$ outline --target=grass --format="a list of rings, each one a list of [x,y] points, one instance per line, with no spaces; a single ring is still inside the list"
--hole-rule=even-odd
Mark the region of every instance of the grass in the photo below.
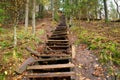
[[[17,46],[14,50],[13,45],[13,30],[8,28],[9,29],[0,28],[0,53],[1,53],[0,58],[0,62],[2,63],[0,63],[2,66],[0,68],[0,80],[10,80],[10,79],[12,80],[11,76],[15,75],[14,74],[14,72],[18,66],[19,65],[30,55],[29,52],[28,53],[25,49],[25,47],[29,47],[28,46],[32,48],[32,49],[36,49],[36,44],[40,43],[42,41],[39,38],[39,36],[43,35],[45,31],[43,30],[37,30],[36,34],[37,33],[40,33],[36,35],[38,36],[35,36],[31,35],[31,29],[29,28],[27,33],[24,32],[24,27],[18,27],[17,30]]]
[[[0,74],[0,80],[5,80],[5,74]]]
[[[105,28],[98,27],[98,29],[94,29],[94,27],[92,28],[88,27],[87,29],[85,26],[75,26],[71,28],[71,32],[72,30],[74,34],[77,35],[78,39],[76,40],[75,44],[79,44],[84,43],[82,44],[87,44],[89,49],[93,51],[95,55],[97,55],[101,64],[104,65],[109,65],[109,67],[111,67],[116,66],[118,70],[119,69],[120,69],[119,65],[120,67],[120,43],[116,41],[120,41],[118,40],[114,40],[114,37],[116,35],[113,36],[113,34],[117,34],[118,34],[118,31],[120,28],[111,27],[103,27]],[[102,29],[107,29],[109,28],[109,33],[108,31],[108,30],[107,30],[103,32],[102,33]],[[120,73],[116,72],[119,77]],[[115,70],[111,73],[112,75]],[[112,35],[108,35],[109,34],[110,34]],[[120,36],[117,36],[117,38],[118,37]],[[101,33],[100,31],[101,29]]]

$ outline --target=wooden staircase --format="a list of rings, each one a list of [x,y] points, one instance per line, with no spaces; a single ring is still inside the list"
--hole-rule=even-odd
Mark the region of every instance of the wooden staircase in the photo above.
[[[25,80],[75,80],[74,64],[72,62],[72,52],[68,51],[73,49],[71,49],[71,43],[70,45],[69,40],[67,36],[68,34],[67,27],[65,26],[58,26],[53,32],[53,33],[50,37],[49,35],[47,41],[46,39],[45,47],[46,45],[45,50],[44,52],[46,53],[40,54],[39,53],[39,58],[37,59],[31,64],[27,67],[27,71],[25,75]]]

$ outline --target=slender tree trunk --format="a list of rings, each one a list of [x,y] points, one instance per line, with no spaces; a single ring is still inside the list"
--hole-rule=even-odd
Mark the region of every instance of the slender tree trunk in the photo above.
[[[104,5],[105,17],[105,22],[109,21],[108,20],[108,16],[107,5],[106,0],[102,0],[104,1]]]
[[[33,0],[33,4],[32,17],[32,32],[34,36],[35,34],[35,18],[36,6],[36,0]]]
[[[17,44],[17,33],[16,30],[17,32],[17,27],[19,19],[18,20],[19,16],[19,12],[16,12],[14,22],[14,26],[13,24],[14,28],[14,48],[16,48]]]
[[[16,29],[16,25],[14,25],[14,49],[16,47],[17,43],[17,36]]]
[[[98,17],[97,6],[95,6],[95,18],[98,19]]]
[[[102,19],[102,11],[101,13],[102,9],[100,9],[99,12],[99,18]]]
[[[17,30],[16,26],[18,25],[14,25],[14,47],[13,54],[13,58],[16,58],[16,52],[17,40],[17,35],[16,28]]]
[[[43,10],[44,12],[44,5],[43,4],[39,4],[39,10],[38,14],[39,18],[43,18],[44,14]]]
[[[51,0],[51,4],[52,14],[52,19],[54,22],[54,17],[55,13],[54,10],[55,12],[54,5],[54,0]]]
[[[70,15],[70,18],[69,23],[71,27],[72,25],[72,18],[73,20],[72,13],[73,15],[73,10],[70,11],[72,11]],[[69,4],[70,3],[71,6],[73,3],[73,2],[74,1],[70,0]]]
[[[28,24],[29,12],[29,0],[27,0],[26,3],[25,16],[25,31],[26,33],[28,28]]]
[[[117,11],[119,19],[120,19],[120,15],[119,6],[116,0],[114,0],[115,3],[117,7]]]
[[[87,21],[90,22],[90,14],[88,9],[87,14]]]
[[[19,14],[17,13],[16,19],[14,21],[14,26],[13,24],[14,28],[14,47],[13,54],[13,58],[16,58],[16,49],[15,51],[17,44],[17,30],[18,20]]]

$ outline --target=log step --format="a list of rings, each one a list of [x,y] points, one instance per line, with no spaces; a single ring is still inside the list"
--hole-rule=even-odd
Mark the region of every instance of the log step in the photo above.
[[[53,34],[69,34],[66,32],[53,32]]]
[[[51,42],[62,42],[60,41],[68,42],[70,40],[52,40],[50,39],[46,41]]]
[[[75,76],[75,72],[56,72],[54,73],[40,73],[42,74],[38,73],[40,74],[36,73],[30,73],[26,75],[26,77],[31,78],[42,78],[55,77],[64,77]]]
[[[66,39],[68,37],[66,36],[52,36],[54,37],[49,37],[49,39],[58,39],[62,38]]]
[[[66,64],[62,64],[50,65],[39,65],[29,66],[28,65],[27,70],[31,70],[44,69],[50,69],[63,68],[70,68],[74,67],[74,64],[70,63]]]
[[[54,33],[55,32],[59,32],[57,33],[63,32],[67,32],[67,30],[53,30],[55,31],[50,31]]]
[[[62,37],[66,38],[68,36],[66,35],[59,35],[61,36],[56,35],[52,35],[48,38],[57,38],[55,37],[59,38]]]
[[[43,59],[42,58],[37,60],[35,60],[35,62],[42,61],[51,61],[64,60],[68,60],[72,58],[70,57],[64,57],[56,58],[57,57],[53,58]]]
[[[63,49],[56,50],[55,48],[55,50],[52,49],[48,51],[55,52],[67,52],[67,50]],[[58,57],[60,55],[59,53]],[[61,56],[62,56],[62,55],[61,54]]]
[[[56,45],[71,45],[68,43],[45,43],[48,45],[53,45],[51,44]]]
[[[56,54],[51,54],[47,53],[45,54],[41,54],[37,56],[42,57],[70,57],[72,55],[64,54],[58,54],[60,55]],[[48,56],[48,54],[49,54],[49,55]]]
[[[65,33],[63,34],[53,34],[50,36],[57,36],[68,35]]]
[[[47,47],[54,48],[67,48],[71,46],[49,46]]]

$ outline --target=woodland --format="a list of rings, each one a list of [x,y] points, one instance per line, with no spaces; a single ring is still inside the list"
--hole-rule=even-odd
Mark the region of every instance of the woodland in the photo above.
[[[50,30],[53,30],[58,23],[59,25],[61,13],[65,15],[66,23],[69,28],[70,37],[69,39],[71,43],[72,44],[76,45],[76,58],[79,60],[74,63],[77,64],[78,70],[80,69],[76,75],[80,78],[75,80],[120,80],[120,0],[0,0],[0,80],[21,80],[23,76],[23,74],[19,75],[16,74],[16,70],[30,55],[30,53],[24,48],[29,47],[34,50],[39,51],[40,51],[40,49],[39,45],[45,42],[46,38],[46,35],[50,33]],[[83,71],[86,69],[89,69],[88,66],[89,64],[94,66],[90,67],[94,70],[91,72],[88,70],[88,72]],[[92,59],[96,63],[90,63],[88,62]],[[94,55],[95,57],[94,58],[89,55]],[[85,59],[87,61],[82,61]],[[83,65],[87,65],[86,67]]]

